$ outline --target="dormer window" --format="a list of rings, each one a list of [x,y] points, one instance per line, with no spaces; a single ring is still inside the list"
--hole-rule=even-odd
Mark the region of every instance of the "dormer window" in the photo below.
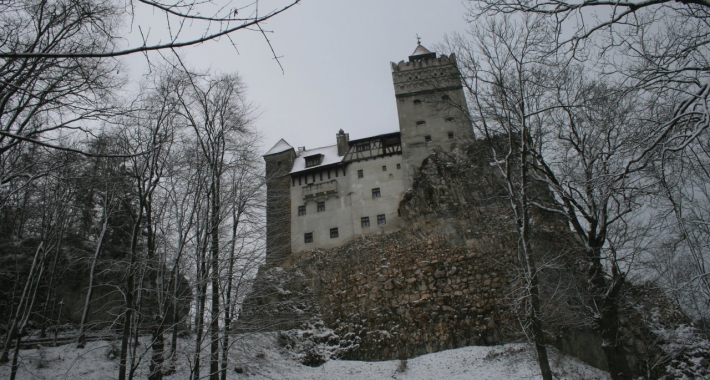
[[[320,165],[322,161],[323,155],[321,154],[316,154],[318,155],[314,155],[305,157],[305,166],[307,167],[311,167]]]

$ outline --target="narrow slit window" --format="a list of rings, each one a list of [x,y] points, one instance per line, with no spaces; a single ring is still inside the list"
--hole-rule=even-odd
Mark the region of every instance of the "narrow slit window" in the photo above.
[[[381,197],[380,188],[373,188],[372,191],[372,197],[375,198],[379,198]]]
[[[365,228],[370,226],[370,224],[369,217],[361,217],[361,227]]]

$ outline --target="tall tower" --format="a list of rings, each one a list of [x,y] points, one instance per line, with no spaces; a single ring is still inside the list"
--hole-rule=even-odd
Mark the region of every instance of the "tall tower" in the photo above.
[[[454,54],[450,56],[441,55],[437,59],[437,54],[428,50],[418,42],[417,47],[407,62],[391,63],[393,81],[395,90],[405,172],[405,180],[410,183],[413,176],[429,153],[437,147],[450,151],[455,144],[474,139],[464,95]]]
[[[282,139],[263,156],[266,164],[267,207],[266,214],[267,227],[266,250],[266,264],[270,264],[279,259],[285,257],[291,253],[291,198],[290,194],[291,180],[289,174],[293,166],[296,155],[295,150],[284,140]]]

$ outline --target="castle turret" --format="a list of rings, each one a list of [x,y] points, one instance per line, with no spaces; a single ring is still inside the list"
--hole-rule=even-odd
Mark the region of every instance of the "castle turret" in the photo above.
[[[406,171],[405,176],[410,183],[415,172],[429,153],[437,146],[448,151],[457,143],[473,139],[473,134],[467,111],[464,94],[454,55],[439,55],[430,51],[419,43],[407,62],[391,63],[402,143],[403,160]]]
[[[290,172],[296,157],[295,149],[282,139],[263,156],[266,163],[267,207],[267,229],[266,264],[271,263],[291,253],[291,220]]]

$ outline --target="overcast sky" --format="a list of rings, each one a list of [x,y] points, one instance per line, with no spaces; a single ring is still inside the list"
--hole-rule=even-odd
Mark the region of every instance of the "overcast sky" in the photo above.
[[[283,137],[290,145],[311,148],[335,144],[335,132],[342,128],[354,139],[398,130],[394,90],[392,85],[390,63],[405,60],[416,48],[416,34],[420,36],[423,45],[431,49],[448,34],[468,28],[464,18],[464,6],[461,0],[303,0],[301,4],[270,20],[262,28],[272,31],[268,35],[284,69],[282,73],[261,33],[241,31],[233,35],[238,52],[225,40],[180,50],[191,66],[239,73],[249,89],[248,96],[262,111],[255,127],[264,135],[262,153]],[[273,9],[284,0],[261,0],[261,9]]]

